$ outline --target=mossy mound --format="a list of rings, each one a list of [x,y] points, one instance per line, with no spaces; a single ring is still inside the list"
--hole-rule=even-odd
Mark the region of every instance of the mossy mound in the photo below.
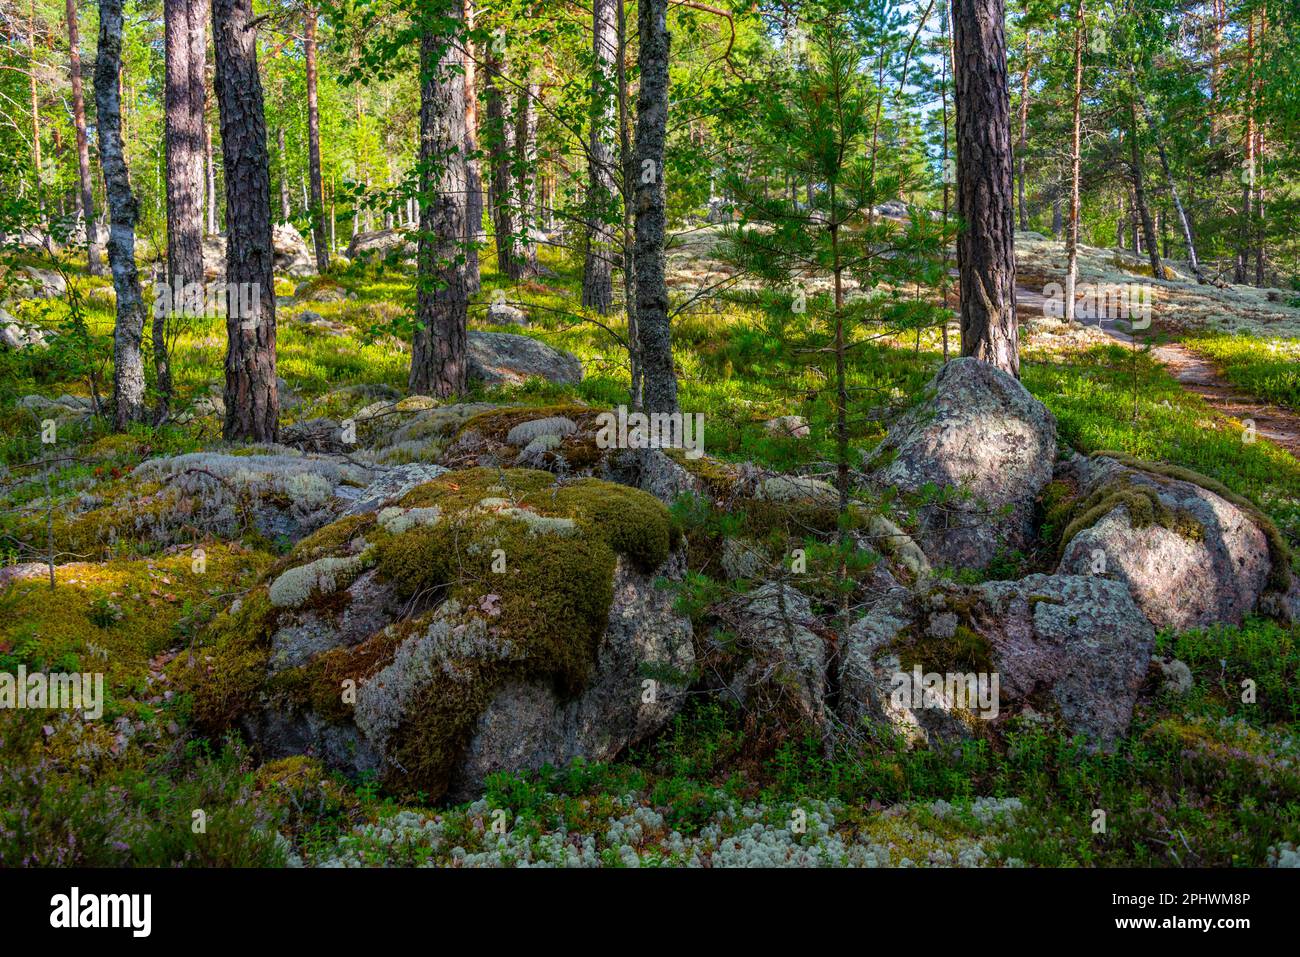
[[[193,696],[195,720],[210,734],[228,728],[254,709],[306,715],[336,725],[354,725],[383,756],[388,782],[401,789],[441,796],[482,711],[506,682],[544,682],[563,697],[578,695],[588,680],[609,619],[616,568],[621,557],[644,575],[661,568],[680,539],[665,506],[644,492],[590,478],[561,482],[545,471],[476,469],[447,474],[415,489],[378,515],[350,516],[309,536],[264,576],[261,585],[211,624],[197,666],[180,678]],[[310,619],[327,633],[355,607],[361,586],[393,598],[391,606],[412,610],[353,643],[341,643],[297,666],[276,670],[271,657],[277,633]]]

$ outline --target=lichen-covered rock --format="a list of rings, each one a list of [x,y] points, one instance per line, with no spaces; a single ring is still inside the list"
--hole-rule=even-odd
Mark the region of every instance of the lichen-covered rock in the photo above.
[[[946,363],[927,387],[927,397],[891,427],[885,439],[865,461],[876,483],[919,496],[937,488],[941,500],[919,502],[917,539],[932,562],[959,568],[981,569],[1001,553],[1025,548],[1032,540],[1035,499],[1051,478],[1056,452],[1056,423],[1052,414],[1013,377],[975,358],[960,358]]]
[[[1123,582],[1142,611],[1157,628],[1184,629],[1224,622],[1239,624],[1269,592],[1285,593],[1290,581],[1286,544],[1271,523],[1252,505],[1211,480],[1177,468],[1139,463],[1108,454],[1090,458],[1076,457],[1058,469],[1056,492],[1046,520],[1062,541],[1058,574],[1096,574]]]
[[[560,384],[576,384],[581,381],[583,373],[582,365],[578,358],[571,353],[556,349],[528,336],[472,330],[468,333],[469,374],[471,379],[481,381],[490,386],[520,384],[533,377]]]
[[[842,654],[840,676],[840,715],[851,728],[866,718],[886,722],[911,741],[948,741],[992,733],[1009,717],[1023,715],[1058,721],[1065,729],[1107,747],[1127,730],[1135,701],[1147,675],[1155,632],[1121,583],[1093,576],[1033,575],[1016,582],[992,582],[970,588],[950,586],[925,592],[896,591],[851,627]]]
[[[488,773],[564,762],[579,756],[604,761],[658,728],[677,711],[694,665],[690,623],[675,611],[672,594],[655,586],[658,577],[679,577],[685,569],[670,518],[662,504],[635,490],[590,479],[564,482],[538,471],[477,469],[440,475],[380,511],[346,517],[301,541],[242,602],[217,617],[207,635],[199,669],[179,671],[177,679],[194,694],[196,720],[208,731],[242,725],[269,758],[313,751],[338,769],[377,772],[393,787],[437,797],[475,793]]]
[[[409,231],[402,229],[387,229],[373,232],[363,232],[355,234],[350,241],[345,254],[350,259],[362,259],[370,257],[383,258],[393,254],[402,259],[407,259],[416,256],[416,243]]]
[[[0,346],[11,350],[18,351],[27,348],[46,345],[46,335],[44,330],[38,326],[18,322],[4,309],[0,307]]]

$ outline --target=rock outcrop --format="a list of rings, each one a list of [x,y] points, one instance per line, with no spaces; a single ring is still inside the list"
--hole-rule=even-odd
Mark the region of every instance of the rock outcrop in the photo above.
[[[875,482],[918,497],[918,529],[915,536],[933,564],[960,568],[982,569],[1000,554],[1026,548],[1032,541],[1035,499],[1051,479],[1056,452],[1056,422],[1050,411],[1013,377],[975,358],[959,358],[945,364],[926,389],[926,398],[891,427],[885,440],[871,454],[865,464]]]

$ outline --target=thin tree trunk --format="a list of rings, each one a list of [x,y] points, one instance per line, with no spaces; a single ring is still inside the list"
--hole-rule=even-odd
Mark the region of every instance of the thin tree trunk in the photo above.
[[[141,349],[145,320],[145,312],[134,255],[137,204],[131,188],[122,142],[120,81],[123,16],[123,0],[100,0],[100,28],[94,80],[101,162],[105,181],[110,220],[108,254],[116,295],[116,319],[114,333],[114,428],[119,431],[145,418],[145,375]]]
[[[288,180],[288,165],[284,129],[281,125],[277,130],[277,158],[279,170],[279,190],[281,221],[288,222],[291,217],[290,200]]]
[[[615,0],[616,7],[617,43],[616,77],[621,181],[620,182],[623,220],[622,265],[624,292],[624,311],[626,316],[630,367],[630,396],[632,407],[638,410],[643,407],[643,368],[636,310],[634,193],[635,171],[635,159],[631,139],[631,113],[626,61],[629,40],[628,35],[625,0]]]
[[[614,103],[611,94],[611,70],[618,46],[615,4],[622,0],[593,0],[593,51],[594,57],[589,120],[586,252],[583,279],[582,304],[605,316],[611,310],[613,297],[612,274],[615,237],[610,221],[613,213],[615,185],[612,150],[610,143]]]
[[[206,33],[205,26],[206,6],[203,0],[164,0],[166,192],[167,208],[168,279],[174,291],[203,281],[204,130]],[[156,419],[160,422],[167,418],[173,392],[167,343],[168,311],[155,308],[152,329],[153,352],[158,396]]]
[[[86,233],[89,270],[92,275],[104,275],[104,267],[101,261],[103,249],[100,243],[93,191],[93,183],[88,143],[81,60],[79,46],[79,34],[77,0],[66,0],[66,11],[69,40],[71,84],[74,123],[78,162],[80,208]]]
[[[481,289],[481,276],[479,260],[479,250],[483,237],[483,218],[484,206],[483,185],[477,156],[479,135],[477,84],[477,51],[468,31],[464,43],[464,91],[466,139],[465,144],[465,157],[468,188],[468,200],[466,220],[466,289],[469,296],[476,295]],[[467,31],[474,30],[477,13],[474,0],[465,0],[465,20]]]
[[[41,140],[41,131],[37,74],[38,70],[36,55],[36,5],[35,0],[31,0],[28,29],[28,46],[29,60],[28,67],[30,94],[30,109],[32,128],[33,169],[37,190],[37,201],[44,209],[43,177],[44,173]]]
[[[1148,128],[1152,134],[1166,182],[1171,202],[1178,219],[1188,257],[1190,269],[1201,283],[1210,282],[1199,265],[1193,231],[1189,218],[1181,201],[1164,142],[1159,130],[1153,122],[1144,102],[1143,106]]]
[[[216,175],[213,144],[212,127],[210,123],[204,122],[204,147],[206,171],[207,232],[213,236],[219,232],[218,225]]]
[[[1069,216],[1067,226],[1067,271],[1065,289],[1064,318],[1067,323],[1073,322],[1075,317],[1075,295],[1077,276],[1079,217],[1080,199],[1079,195],[1081,144],[1082,80],[1083,74],[1082,57],[1085,26],[1084,0],[1079,0],[1076,10],[1074,44],[1074,82],[1072,108],[1071,185]]]
[[[243,308],[226,310],[228,345],[225,366],[225,420],[223,434],[227,440],[275,441],[278,433],[279,401],[276,372],[276,327],[269,166],[262,88],[258,72],[251,0],[212,0],[213,27],[216,61],[216,89],[220,115],[226,199],[227,251],[227,286]]]
[[[530,79],[517,93],[515,120],[515,153],[516,187],[521,237],[519,253],[525,275],[536,275],[538,271],[538,253],[536,239],[538,228],[538,187],[539,167],[536,148],[536,113],[535,102],[541,87]]]
[[[636,150],[634,163],[635,187],[635,253],[637,320],[644,374],[644,406],[647,412],[678,412],[677,384],[673,362],[668,293],[665,278],[666,207],[665,148],[669,101],[668,97],[670,41],[667,25],[667,0],[640,0],[638,6],[640,89],[637,100]]]
[[[1003,1],[999,0],[956,0],[953,11],[958,171],[957,209],[964,225],[957,244],[961,299],[962,355],[979,358],[1014,376],[1019,376],[1018,333],[1015,300],[1014,216],[1012,186],[1012,160]]]
[[[498,272],[514,281],[522,277],[522,266],[517,253],[515,238],[516,224],[512,209],[512,191],[511,161],[513,124],[508,122],[505,91],[505,61],[493,43],[489,44],[485,81],[487,126],[490,139],[489,157],[491,192],[491,208],[496,247]]]
[[[1028,230],[1028,215],[1026,205],[1026,191],[1025,187],[1026,169],[1027,136],[1030,82],[1031,54],[1031,34],[1027,22],[1025,28],[1024,61],[1021,81],[1020,128],[1017,152],[1018,196],[1019,228],[1023,231]]]
[[[1244,140],[1245,153],[1244,166],[1241,177],[1242,187],[1238,234],[1238,248],[1234,273],[1234,283],[1243,284],[1247,281],[1247,265],[1251,256],[1253,193],[1256,174],[1254,148],[1255,144],[1254,71],[1255,41],[1255,26],[1253,10],[1248,10],[1247,47],[1246,71],[1247,75],[1247,99],[1246,130]]]
[[[1139,126],[1136,102],[1130,99],[1130,165],[1136,211],[1141,225],[1143,240],[1151,265],[1153,278],[1163,279],[1163,268],[1160,257],[1155,228],[1146,196],[1144,171],[1139,140]]]
[[[417,327],[413,348],[409,384],[411,393],[445,397],[463,393],[467,387],[467,268],[463,252],[467,233],[468,179],[465,86],[462,65],[455,37],[436,34],[426,25],[420,41],[421,98],[420,105],[421,220],[418,253]],[[454,0],[445,15],[464,22],[464,0]]]
[[[316,32],[318,14],[314,7],[308,9],[306,16],[304,48],[307,93],[311,222],[318,272],[324,273],[329,267],[329,250],[325,233],[320,143],[320,122],[317,91]]]

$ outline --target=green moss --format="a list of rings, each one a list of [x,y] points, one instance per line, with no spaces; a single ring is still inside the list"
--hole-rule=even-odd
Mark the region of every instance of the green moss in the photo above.
[[[595,428],[595,420],[602,410],[583,405],[569,403],[547,406],[517,406],[486,411],[478,414],[466,421],[456,433],[457,438],[467,432],[473,431],[494,442],[504,444],[509,433],[515,426],[538,419],[557,417],[569,418],[579,425],[579,432]]]
[[[988,639],[967,624],[958,624],[951,637],[941,638],[922,633],[914,628],[904,632],[887,648],[898,656],[902,670],[910,670],[917,664],[926,672],[993,673],[994,669],[992,647]]]
[[[221,612],[206,630],[204,645],[175,658],[171,669],[172,677],[180,689],[190,694],[192,701],[191,715],[197,727],[207,734],[218,734],[230,728],[241,713],[247,710],[263,685],[269,652],[269,640],[274,631],[277,613],[270,603],[265,587],[259,587],[242,599],[237,610]]]

